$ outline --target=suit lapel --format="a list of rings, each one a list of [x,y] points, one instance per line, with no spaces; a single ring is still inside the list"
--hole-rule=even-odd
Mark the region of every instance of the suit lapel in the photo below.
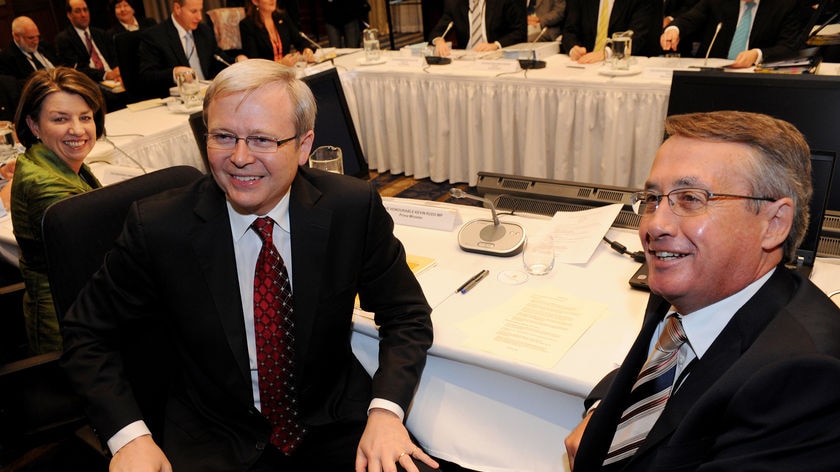
[[[244,326],[241,299],[239,295],[236,264],[233,252],[233,243],[224,195],[209,175],[201,188],[201,193],[195,207],[197,222],[191,229],[191,238],[198,262],[216,309],[215,315],[219,317],[232,354],[236,361],[240,374],[247,383],[251,383],[247,344]]]
[[[185,66],[189,66],[189,62],[182,46],[181,39],[178,34],[178,31],[173,22],[172,18],[166,20],[169,22],[165,32],[168,38],[166,43],[170,45],[172,49],[172,52],[177,59],[180,65]]]
[[[789,301],[795,287],[786,269],[780,266],[767,282],[733,317],[695,366],[681,387],[669,400],[662,414],[642,446],[633,458],[634,462],[657,445],[671,436],[681,421],[702,396],[708,392],[713,384],[718,381],[749,348],[773,318]]]
[[[300,170],[292,183],[290,201],[290,216],[293,282],[296,331],[296,347],[299,358],[306,358],[315,318],[322,282],[319,276],[321,270],[324,266],[332,219],[331,209],[320,207],[318,203],[322,193],[303,176],[304,170]]]

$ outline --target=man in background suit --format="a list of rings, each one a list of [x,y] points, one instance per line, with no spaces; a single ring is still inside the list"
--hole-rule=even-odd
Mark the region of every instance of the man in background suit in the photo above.
[[[661,31],[662,13],[662,1],[638,0],[567,0],[566,19],[562,40],[562,49],[574,61],[582,63],[602,62],[606,56],[603,46],[595,47],[600,13],[602,8],[609,8],[608,26],[605,34],[610,38],[614,32],[633,31],[632,42],[632,55],[653,56],[660,54],[655,35]]]
[[[436,47],[436,54],[440,56],[449,56],[450,52],[445,40],[442,36],[451,21],[453,25],[451,31],[456,35],[456,47],[460,49],[470,49],[480,52],[491,51],[526,41],[527,33],[526,2],[519,0],[445,0],[442,17],[428,35],[432,38],[430,42]],[[471,12],[479,12],[477,16],[484,25],[478,25],[471,17]]]
[[[25,16],[19,16],[12,21],[12,27],[13,43],[8,45],[0,54],[0,73],[14,76],[18,80],[21,87],[33,72],[39,69],[53,69],[58,61],[40,43],[40,32],[34,21]]]
[[[112,40],[104,30],[90,26],[90,14],[85,0],[67,0],[66,5],[67,16],[71,24],[57,35],[56,40],[57,55],[62,65],[75,68],[88,76],[97,83],[106,80],[121,81],[116,55]]]
[[[242,61],[220,73],[205,95],[204,109],[208,132],[207,147],[211,173],[190,186],[134,203],[114,249],[64,318],[65,368],[90,405],[89,417],[114,454],[110,470],[134,463],[149,466],[146,470],[201,471],[393,470],[395,462],[409,472],[438,465],[412,442],[403,422],[432,342],[431,310],[406,261],[403,246],[393,235],[393,224],[374,186],[359,179],[306,168],[314,137],[315,103],[312,94],[291,68],[264,59]],[[170,365],[177,373],[169,391],[163,435],[150,437],[121,364],[118,329],[133,320],[163,319],[176,351]],[[363,309],[374,313],[381,337],[378,369],[372,379],[352,353],[350,342],[352,315],[357,294]],[[283,273],[271,280],[293,300],[278,294],[292,324],[274,332],[272,315],[262,310],[272,301],[262,296],[261,271],[271,267]],[[263,348],[276,342],[293,347],[294,353],[283,353],[292,375],[283,381],[263,372]],[[272,401],[289,408],[291,438],[282,438],[283,424],[268,411]],[[275,397],[280,385],[291,386],[288,399]],[[260,262],[269,246],[275,250],[274,262]]]
[[[747,49],[737,54],[731,67],[736,68],[750,67],[758,63],[793,57],[802,45],[798,43],[802,35],[802,17],[800,3],[796,0],[763,0],[754,3],[753,19],[748,38]],[[660,42],[663,50],[676,50],[685,35],[694,35],[702,38],[698,54],[706,54],[719,22],[722,26],[709,53],[709,57],[724,58],[728,57],[739,20],[744,14],[747,1],[722,0],[702,0],[687,12],[676,17],[661,35]]]
[[[218,47],[215,36],[211,28],[202,21],[203,0],[173,0],[172,13],[169,19],[145,30],[138,50],[140,79],[156,96],[163,97],[169,95],[169,88],[175,85],[175,77],[187,69],[192,68],[199,80],[212,80],[226,65],[214,58],[214,54],[219,54],[225,61],[231,62]]]
[[[620,368],[598,383],[585,404],[590,410],[565,442],[574,471],[693,471],[697,470],[840,471],[840,388],[840,309],[808,279],[783,265],[793,258],[807,228],[811,186],[810,151],[804,138],[791,124],[763,115],[735,111],[672,116],[666,120],[666,140],[657,153],[644,190],[633,196],[642,217],[639,232],[649,269],[650,298],[641,331]]]

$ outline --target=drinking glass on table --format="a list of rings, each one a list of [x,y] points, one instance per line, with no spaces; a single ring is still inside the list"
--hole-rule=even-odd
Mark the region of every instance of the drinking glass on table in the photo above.
[[[548,233],[539,233],[527,238],[526,244],[523,253],[523,263],[527,272],[532,275],[547,275],[553,268],[555,257],[553,236]]]
[[[365,62],[375,62],[379,61],[381,56],[380,45],[378,37],[378,30],[375,28],[368,28],[363,31],[363,44],[365,55]]]
[[[343,163],[343,157],[341,148],[334,146],[321,146],[314,150],[309,159],[309,167],[319,169],[329,172],[341,174],[344,174]]]
[[[200,84],[193,69],[189,69],[176,75],[178,89],[182,102],[187,108],[199,105],[201,101],[199,96],[200,88]]]

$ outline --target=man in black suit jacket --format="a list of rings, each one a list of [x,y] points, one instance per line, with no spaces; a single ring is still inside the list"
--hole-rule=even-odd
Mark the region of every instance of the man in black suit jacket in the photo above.
[[[90,14],[85,0],[67,0],[66,5],[67,16],[71,24],[57,35],[56,40],[57,55],[62,65],[75,68],[88,76],[97,83],[106,80],[121,81],[116,54],[111,38],[104,30],[90,26]],[[89,34],[93,46],[102,62],[101,66],[97,65],[92,57],[93,55],[83,39],[85,34]]]
[[[228,62],[231,62],[218,47],[215,36],[211,28],[201,21],[202,17],[203,0],[173,0],[172,15],[166,21],[144,30],[138,53],[140,79],[155,96],[164,97],[169,95],[169,88],[175,85],[175,76],[188,68],[194,69],[199,79],[211,80],[226,65],[214,59],[214,54],[218,54]],[[188,33],[192,35],[193,45],[188,45],[183,36]]]
[[[610,12],[607,36],[611,37],[614,32],[633,31],[632,42],[632,55],[657,56],[659,51],[655,35],[661,31],[662,13],[662,2],[645,0],[615,0]],[[591,0],[567,0],[566,20],[562,40],[562,50],[569,55],[572,60],[583,63],[591,63],[603,61],[605,57],[604,50],[594,51],[600,7],[600,2]]]
[[[796,0],[761,0],[755,8],[752,26],[748,40],[748,50],[742,52],[735,58],[731,67],[736,68],[750,67],[758,63],[793,57],[802,45],[798,43],[802,35],[802,19],[800,3]],[[726,58],[739,20],[741,2],[726,0],[701,0],[696,6],[684,14],[677,17],[662,34],[660,41],[662,49],[676,49],[683,35],[698,35],[702,37],[699,52],[705,55],[713,38],[718,22],[722,25],[709,54],[710,57]]]
[[[17,79],[21,87],[33,72],[41,68],[52,69],[58,62],[52,54],[40,44],[40,33],[37,26],[31,18],[24,16],[19,16],[12,21],[13,42],[6,47],[0,54],[0,74],[5,74],[13,76]]]
[[[473,49],[480,52],[485,51],[490,51],[527,41],[527,33],[526,2],[517,0],[484,0],[484,17],[485,41],[475,45]],[[445,0],[443,15],[429,34],[431,38],[430,42],[437,48],[438,55],[449,56],[449,51],[442,36],[451,21],[453,25],[452,30],[456,38],[455,47],[462,49],[467,49],[470,42],[471,28],[469,14],[471,0]]]
[[[697,470],[840,471],[840,388],[840,309],[806,278],[782,265],[792,258],[806,230],[811,193],[809,148],[803,136],[791,124],[763,115],[735,111],[671,116],[666,122],[667,139],[657,153],[644,191],[635,196],[642,217],[639,230],[649,270],[649,282],[652,292],[641,331],[620,368],[597,385],[585,404],[590,411],[565,442],[574,471],[693,471]],[[628,426],[617,427],[635,406],[630,393],[663,326],[666,314],[680,320],[688,341],[676,352],[674,377],[666,383],[671,390],[648,418],[651,427],[642,430],[621,455],[616,448]]]
[[[393,234],[393,224],[374,187],[362,180],[306,168],[314,136],[315,103],[312,94],[288,66],[253,58],[222,71],[205,96],[210,174],[192,185],[133,204],[117,245],[63,320],[65,343],[64,365],[79,390],[89,400],[91,421],[113,451],[112,470],[136,460],[155,471],[171,462],[174,470],[379,470],[397,463],[409,471],[438,465],[413,443],[402,422],[420,377],[432,339],[430,308],[406,261],[403,247]],[[251,223],[266,215],[273,219],[273,241],[290,275],[293,294],[294,373],[297,379],[297,414],[305,429],[302,442],[287,456],[270,436],[279,427],[260,411],[267,401],[263,394],[255,322],[255,267],[262,241]],[[137,319],[163,319],[176,351],[170,365],[178,375],[169,387],[163,434],[150,437],[121,365],[118,329]],[[363,309],[374,313],[381,337],[378,369],[372,380],[352,353],[350,340],[353,309],[357,294]]]

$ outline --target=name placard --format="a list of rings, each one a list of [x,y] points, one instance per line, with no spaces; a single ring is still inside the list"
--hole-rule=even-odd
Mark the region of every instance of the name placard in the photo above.
[[[396,224],[405,225],[447,231],[451,231],[456,227],[458,216],[456,209],[451,209],[410,203],[384,200],[383,202],[386,209]]]
[[[500,72],[515,72],[521,69],[518,60],[506,59],[490,59],[488,60],[477,60],[476,63],[475,69],[482,70]]]
[[[392,56],[388,56],[388,65],[396,67],[421,67],[425,65],[425,61],[424,57],[412,56],[394,55]]]

